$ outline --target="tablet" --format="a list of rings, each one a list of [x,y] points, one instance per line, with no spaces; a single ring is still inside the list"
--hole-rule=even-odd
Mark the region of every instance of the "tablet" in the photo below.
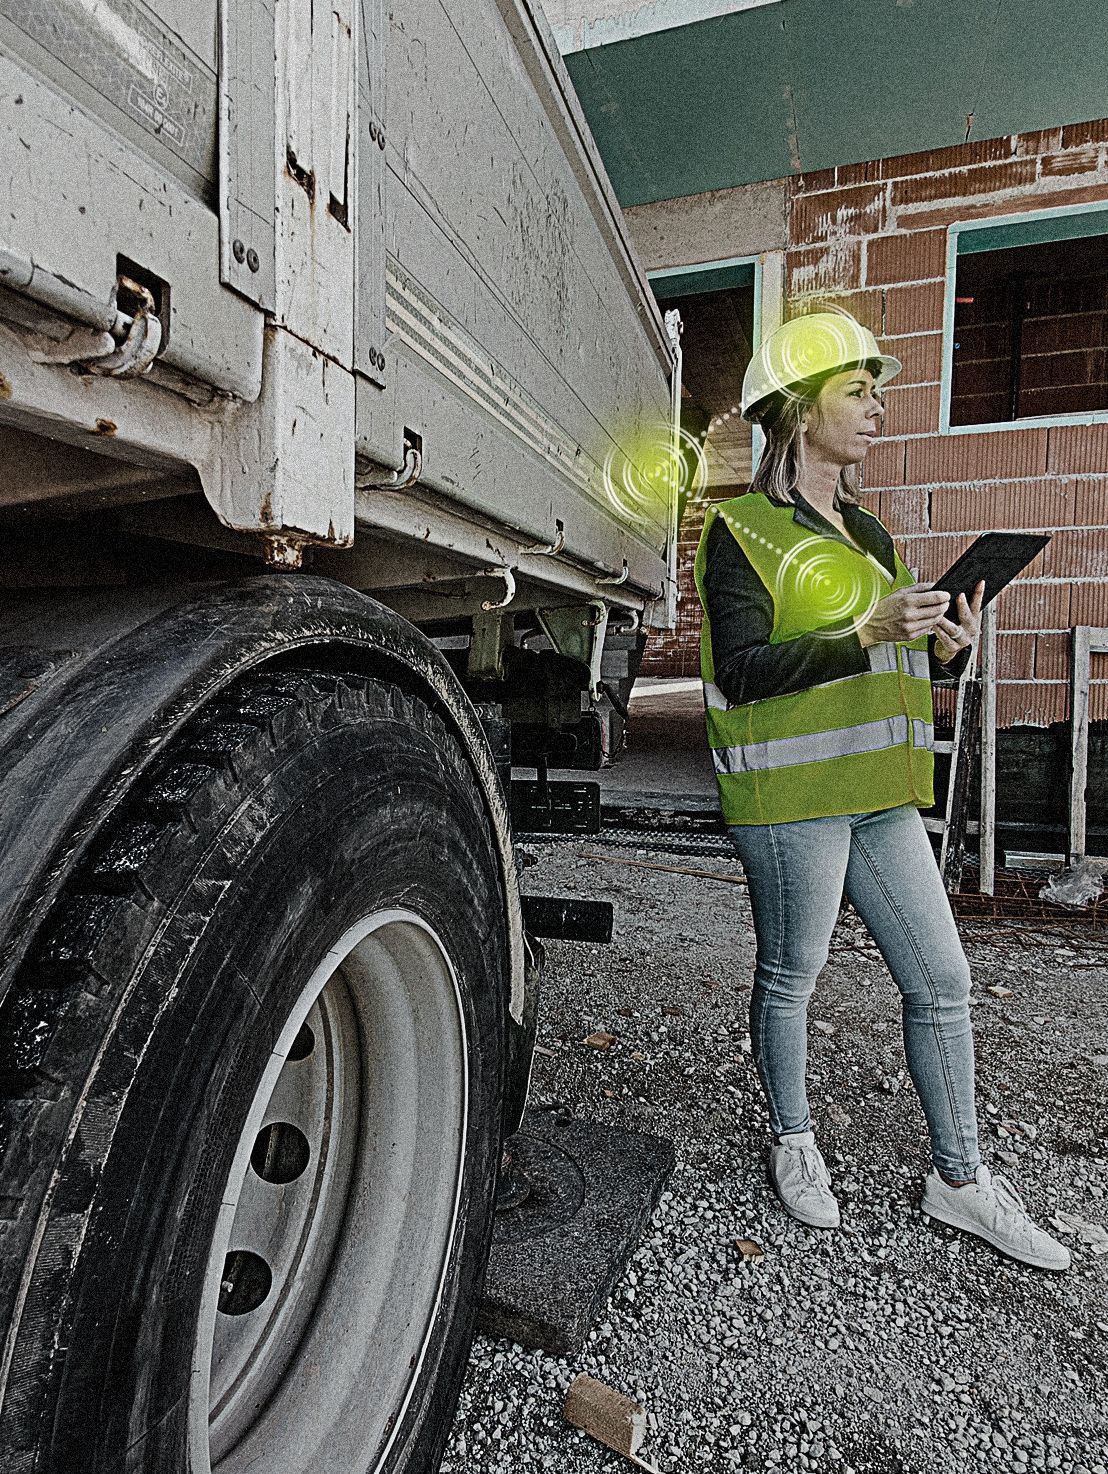
[[[956,618],[957,595],[964,593],[970,603],[977,583],[983,578],[986,584],[983,605],[991,602],[1001,590],[1027,566],[1050,540],[1050,534],[1023,532],[989,531],[978,537],[934,583],[934,587],[950,594],[951,602],[946,617]]]

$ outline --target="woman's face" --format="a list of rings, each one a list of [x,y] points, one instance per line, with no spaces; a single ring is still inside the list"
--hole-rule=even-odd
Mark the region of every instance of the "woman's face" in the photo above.
[[[879,434],[884,411],[883,403],[875,388],[874,378],[867,369],[849,369],[830,378],[822,387],[815,404],[805,420],[804,440],[808,454],[825,462],[844,467],[860,463]]]

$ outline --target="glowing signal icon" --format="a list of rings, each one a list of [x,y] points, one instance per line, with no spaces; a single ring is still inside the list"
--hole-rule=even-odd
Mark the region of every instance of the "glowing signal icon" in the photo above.
[[[672,425],[662,424],[630,450],[613,445],[606,456],[603,469],[603,486],[608,501],[622,518],[639,524],[663,521],[672,503],[683,494],[697,498],[706,486],[708,470],[703,444],[683,428],[675,434]]]
[[[862,557],[855,555],[822,537],[814,536],[802,541],[784,554],[776,575],[776,593],[785,606],[802,610],[809,633],[820,638],[839,638],[849,633],[854,626],[867,621],[877,604],[889,591],[889,586],[878,571]],[[826,628],[838,624],[840,628]]]

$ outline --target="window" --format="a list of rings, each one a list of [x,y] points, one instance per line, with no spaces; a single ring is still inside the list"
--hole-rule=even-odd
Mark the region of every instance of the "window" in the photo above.
[[[952,228],[953,314],[948,316],[949,420],[950,427],[998,424],[1055,417],[1108,418],[1108,211],[1103,208],[1058,215],[1046,211],[1034,216]]]

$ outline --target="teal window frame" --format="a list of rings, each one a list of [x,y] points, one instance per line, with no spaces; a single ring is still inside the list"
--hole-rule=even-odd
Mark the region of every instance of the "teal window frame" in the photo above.
[[[1108,423],[1108,409],[1043,416],[1034,416],[977,424],[950,424],[950,408],[953,373],[954,327],[957,266],[959,257],[999,249],[1084,237],[1103,236],[1108,244],[1108,201],[1098,201],[1085,204],[1041,209],[954,223],[948,227],[944,301],[942,363],[940,386],[940,434],[990,433],[1000,430]]]

